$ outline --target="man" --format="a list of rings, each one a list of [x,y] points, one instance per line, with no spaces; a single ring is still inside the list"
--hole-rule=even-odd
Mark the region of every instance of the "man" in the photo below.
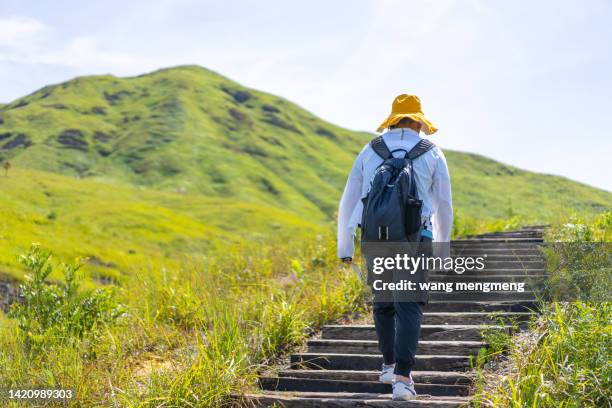
[[[380,377],[381,382],[393,384],[393,400],[408,400],[416,397],[411,371],[415,363],[415,358],[422,317],[421,304],[413,302],[378,302],[375,296],[373,308],[374,320],[378,338],[379,349],[383,356],[384,363]],[[441,150],[435,146],[413,161],[413,170],[416,179],[418,198],[423,201],[421,216],[423,234],[422,241],[449,242],[453,216],[450,181],[446,160]],[[351,170],[339,207],[338,222],[338,255],[344,262],[351,263],[354,255],[354,238],[355,230],[361,219],[363,208],[362,200],[368,193],[372,177],[383,160],[368,143],[358,155]],[[417,96],[402,94],[395,98],[390,116],[379,126],[377,132],[383,132],[382,139],[396,158],[413,149],[421,139],[420,132],[430,135],[438,131],[422,112],[420,100]]]

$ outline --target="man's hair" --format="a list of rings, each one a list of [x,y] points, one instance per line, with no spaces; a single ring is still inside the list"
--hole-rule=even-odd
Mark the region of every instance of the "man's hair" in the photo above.
[[[417,122],[409,117],[405,117],[403,118],[395,124],[389,126],[390,129],[394,129],[395,128],[399,125],[409,124]]]

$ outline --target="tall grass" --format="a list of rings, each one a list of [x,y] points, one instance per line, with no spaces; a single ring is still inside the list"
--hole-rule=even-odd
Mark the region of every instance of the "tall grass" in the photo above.
[[[62,264],[64,280],[61,284],[50,284],[46,281],[54,267],[50,264],[51,253],[34,245],[28,253],[21,256],[21,262],[29,273],[26,278],[26,282],[19,287],[23,301],[14,304],[9,316],[16,318],[20,334],[23,338],[27,350],[34,348],[44,349],[46,344],[53,341],[68,342],[96,334],[102,326],[112,324],[124,314],[124,307],[115,300],[114,291],[107,289],[79,291],[81,279],[79,272],[80,264]]]
[[[300,345],[306,336],[322,324],[362,310],[364,302],[364,289],[356,276],[336,264],[333,241],[329,238],[318,237],[296,249],[289,244],[265,245],[245,244],[228,248],[224,253],[209,257],[204,264],[186,264],[182,269],[149,271],[129,279],[116,293],[116,303],[125,305],[125,312],[120,320],[98,322],[95,336],[71,336],[71,342],[60,341],[59,336],[48,336],[38,349],[29,348],[24,341],[24,327],[12,319],[2,318],[0,332],[0,384],[12,387],[74,388],[78,398],[70,402],[74,406],[115,406],[214,407],[239,404],[229,396],[253,388],[258,372],[275,363],[289,351]]]
[[[549,273],[551,277],[548,289],[557,294],[565,290],[573,290],[574,302],[554,302],[542,304],[540,317],[530,326],[530,331],[516,336],[510,342],[506,342],[508,360],[498,365],[498,372],[485,374],[479,383],[480,390],[474,401],[476,406],[514,407],[612,407],[612,365],[609,360],[612,355],[612,312],[609,300],[610,292],[604,298],[600,287],[609,288],[610,261],[609,242],[612,213],[608,212],[599,217],[590,224],[577,219],[553,227],[546,237],[548,241],[569,243],[548,256]],[[584,251],[577,251],[582,246]]]

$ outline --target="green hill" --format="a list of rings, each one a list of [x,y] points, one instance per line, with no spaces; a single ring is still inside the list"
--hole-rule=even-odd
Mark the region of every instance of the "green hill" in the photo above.
[[[129,78],[119,78],[109,75],[77,78],[58,85],[48,86],[0,108],[0,159],[10,159],[15,166],[54,172],[72,176],[118,181],[168,191],[188,192],[283,208],[303,218],[315,221],[326,221],[334,214],[342,186],[355,154],[371,138],[371,134],[346,130],[328,123],[284,99],[244,87],[218,74],[197,66],[181,66]],[[456,206],[461,214],[482,217],[502,217],[511,213],[544,219],[561,211],[576,210],[596,213],[610,206],[612,194],[567,179],[527,172],[472,154],[448,152]]]
[[[447,150],[446,155],[452,182],[454,206],[457,213],[480,219],[495,218],[506,218],[519,215],[530,222],[548,222],[552,220],[567,219],[575,213],[588,217],[610,209],[612,205],[612,193],[558,176],[548,175],[522,170],[479,155]]]
[[[81,77],[45,88],[0,107],[0,161],[11,160],[9,177],[0,177],[0,271],[19,274],[15,256],[34,242],[41,242],[63,258],[90,257],[88,268],[100,276],[115,279],[132,269],[162,264],[174,264],[242,240],[297,238],[328,230],[354,156],[373,135],[344,129],[328,123],[284,99],[244,87],[220,75],[197,66],[183,66],[129,78],[106,76]],[[588,215],[610,208],[612,194],[565,178],[524,171],[477,155],[447,150],[457,219],[501,220],[517,215],[534,223],[564,217],[575,211]]]
[[[82,177],[110,179],[172,191],[188,191],[214,197],[230,197],[236,200],[268,204],[289,209],[302,216],[322,220],[334,211],[346,168],[350,166],[352,156],[368,138],[366,134],[347,131],[322,121],[284,99],[245,88],[217,74],[199,67],[189,66],[162,70],[138,77],[121,79],[111,76],[84,77],[41,89],[4,107],[0,112],[4,122],[0,127],[0,158],[10,158],[15,165]]]

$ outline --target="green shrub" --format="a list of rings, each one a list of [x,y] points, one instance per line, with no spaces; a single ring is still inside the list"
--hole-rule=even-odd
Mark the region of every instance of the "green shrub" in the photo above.
[[[80,264],[62,264],[64,281],[59,283],[46,282],[55,267],[50,263],[51,253],[33,245],[28,253],[20,257],[21,262],[29,273],[24,284],[19,287],[23,300],[14,304],[9,315],[17,320],[20,334],[25,337],[26,348],[41,348],[48,342],[68,342],[75,338],[80,339],[93,333],[104,326],[114,324],[125,312],[124,306],[118,303],[112,290],[106,289],[99,289],[91,291],[79,291],[80,281],[78,274]]]
[[[612,212],[607,212],[598,217],[590,224],[575,217],[568,223],[563,224],[551,229],[547,236],[548,245],[544,252],[547,258],[548,281],[546,287],[546,291],[549,299],[561,301],[572,301],[577,300],[595,302],[610,301],[612,293],[612,245],[610,241],[610,225],[612,225]]]

